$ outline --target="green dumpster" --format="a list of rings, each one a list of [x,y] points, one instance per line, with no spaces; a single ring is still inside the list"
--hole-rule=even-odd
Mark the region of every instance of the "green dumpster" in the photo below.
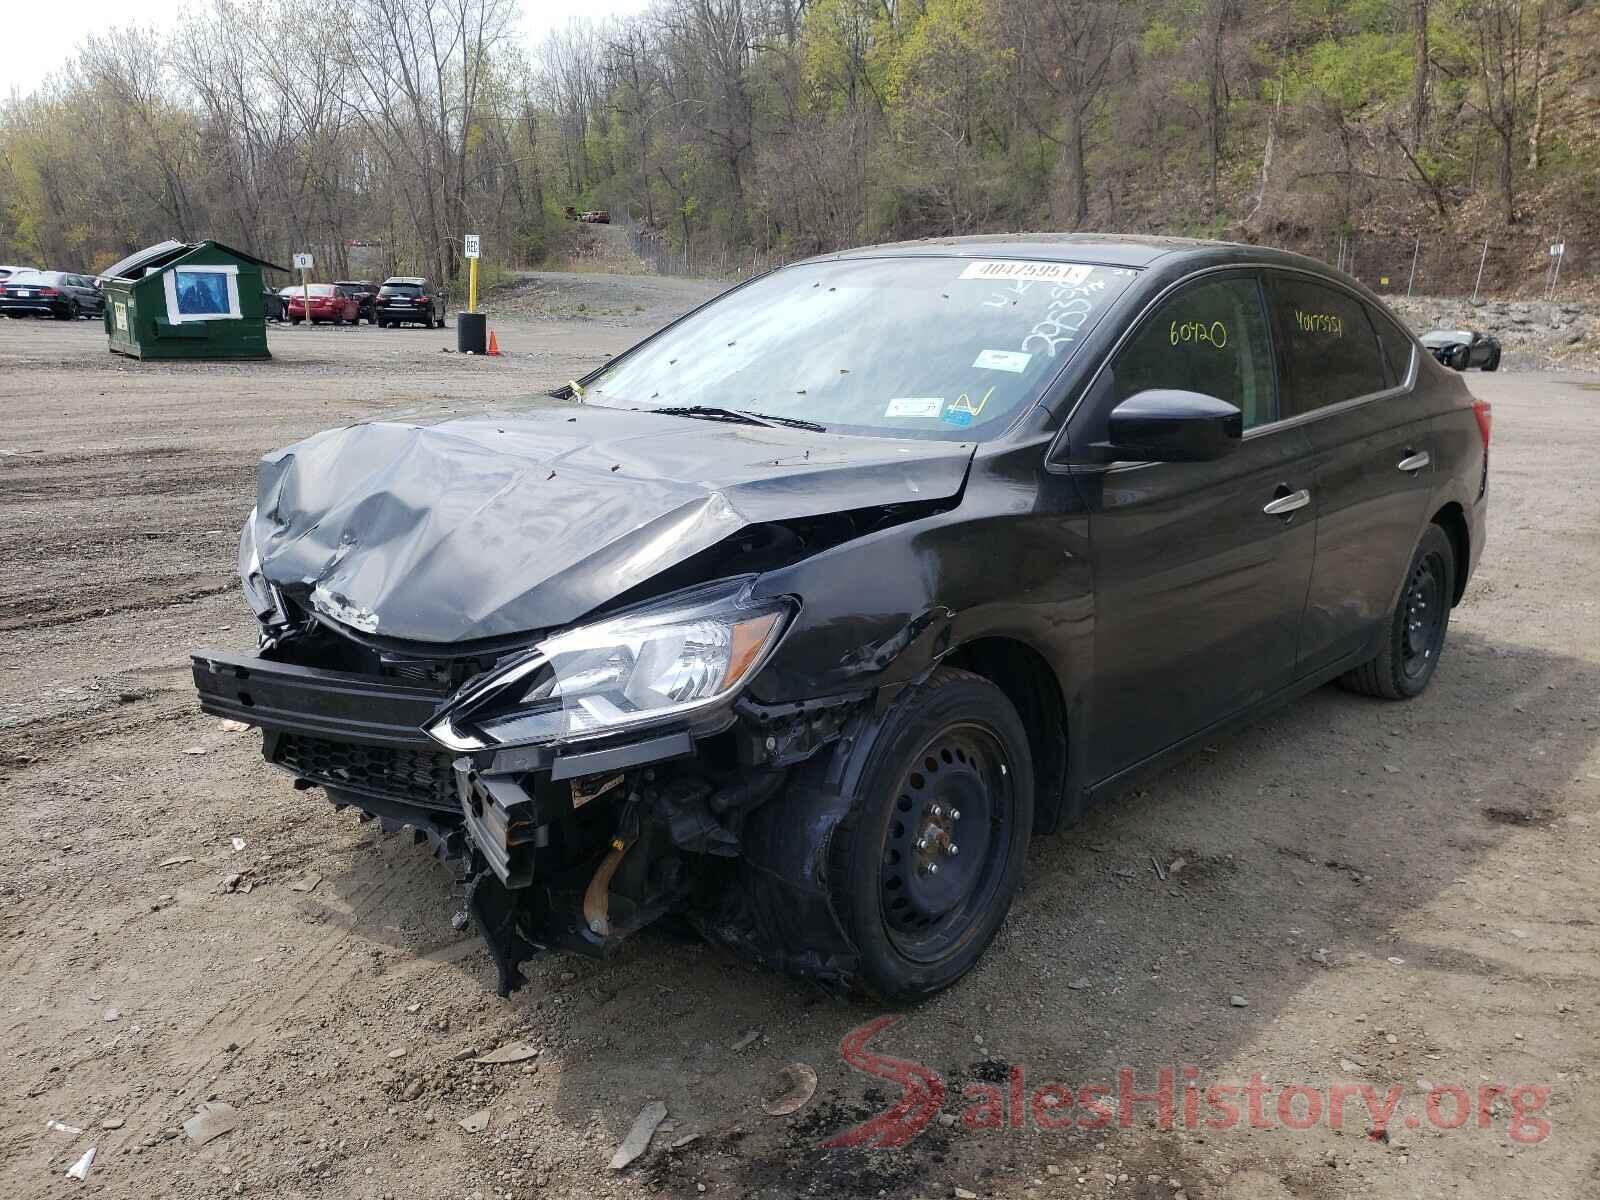
[[[284,268],[211,240],[192,243],[168,241],[131,255],[99,276],[105,297],[104,319],[110,351],[144,359],[268,359],[263,300],[263,267],[288,273]]]

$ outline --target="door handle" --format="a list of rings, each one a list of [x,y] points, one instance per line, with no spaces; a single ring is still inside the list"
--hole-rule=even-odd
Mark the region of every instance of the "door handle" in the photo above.
[[[1266,504],[1262,510],[1265,515],[1285,516],[1310,504],[1311,498],[1308,490],[1300,489],[1277,497]]]
[[[1403,472],[1412,473],[1420,470],[1431,463],[1431,455],[1426,451],[1409,454],[1397,464],[1397,468]]]

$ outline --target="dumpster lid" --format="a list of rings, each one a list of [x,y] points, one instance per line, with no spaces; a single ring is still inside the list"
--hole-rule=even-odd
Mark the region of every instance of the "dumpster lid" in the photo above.
[[[213,240],[188,243],[176,240],[168,240],[130,255],[95,277],[99,280],[116,279],[135,280],[142,277],[148,270],[160,268],[205,245],[210,244],[237,258],[287,274],[289,269]]]
[[[142,276],[146,268],[162,266],[190,250],[189,244],[175,240],[168,240],[137,252],[125,258],[99,274],[98,279],[122,278],[136,279]]]

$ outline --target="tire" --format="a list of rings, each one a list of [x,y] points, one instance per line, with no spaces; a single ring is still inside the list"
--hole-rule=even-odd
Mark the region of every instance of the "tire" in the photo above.
[[[1465,346],[1457,346],[1450,352],[1449,365],[1457,371],[1465,371],[1470,363],[1470,348]]]
[[[1502,351],[1498,346],[1492,351],[1488,360],[1484,365],[1482,369],[1487,372],[1496,371],[1500,364]]]
[[[1414,698],[1425,690],[1443,652],[1458,568],[1452,543],[1439,524],[1430,524],[1421,538],[1407,568],[1394,613],[1390,618],[1382,650],[1371,660],[1340,677],[1341,686],[1358,693],[1397,700]]]
[[[882,1001],[920,1001],[954,983],[973,966],[997,933],[1020,885],[1033,818],[1033,773],[1025,727],[1002,690],[977,674],[941,667],[923,685],[907,690],[885,715],[848,810],[828,842],[830,903],[846,936],[859,953],[859,984]]]
[[[302,321],[302,318],[292,317],[288,318],[290,324],[296,326],[300,325]]]
[[[74,321],[78,319],[80,312],[78,303],[74,300],[69,303],[61,312],[54,314],[58,320],[69,320]]]

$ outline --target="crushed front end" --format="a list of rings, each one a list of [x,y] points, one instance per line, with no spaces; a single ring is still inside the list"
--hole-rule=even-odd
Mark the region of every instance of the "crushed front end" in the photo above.
[[[747,581],[735,580],[690,590],[579,628],[513,645],[455,654],[387,645],[320,612],[311,594],[261,587],[265,632],[256,655],[199,651],[191,659],[203,711],[261,726],[265,760],[292,776],[298,789],[321,788],[338,808],[351,807],[389,832],[406,829],[465,875],[468,905],[495,959],[502,995],[521,985],[520,964],[547,948],[605,956],[625,937],[668,913],[679,913],[703,928],[726,929],[745,816],[782,789],[788,768],[837,735],[856,702],[848,699],[797,713],[768,713],[737,697],[738,685],[765,661],[795,610],[792,602],[751,601]]]

